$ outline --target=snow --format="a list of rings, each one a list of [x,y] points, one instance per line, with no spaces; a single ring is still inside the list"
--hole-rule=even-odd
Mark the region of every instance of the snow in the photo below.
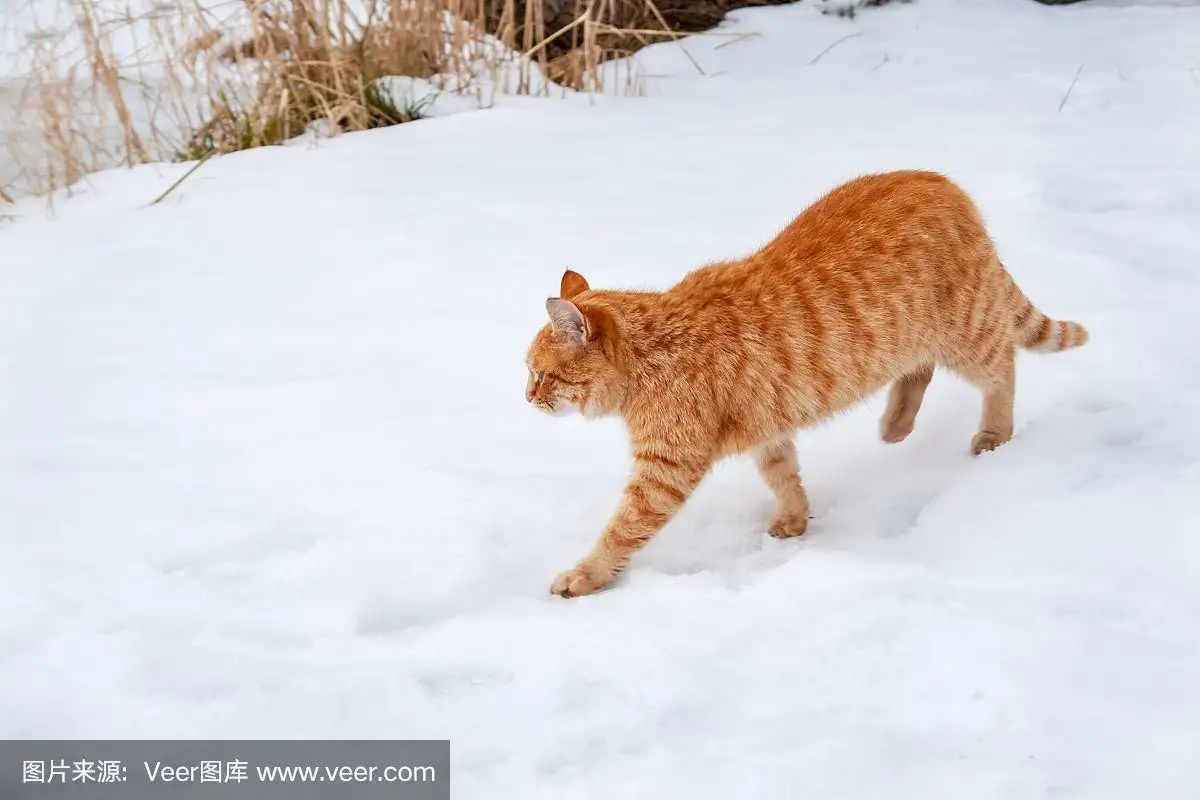
[[[1055,8],[996,0],[920,0],[837,19],[809,4],[736,12],[718,32],[758,32],[756,37],[693,36],[684,45],[704,74],[672,43],[642,52],[650,97],[513,98],[385,130],[237,154],[208,162],[160,204],[150,205],[189,165],[158,165],[96,175],[50,216],[26,201],[0,232],[0,737],[450,737],[455,798],[1192,798],[1200,779],[1200,540],[1197,529],[1200,302],[1200,87],[1195,78],[1200,7],[1094,2]],[[801,541],[772,541],[763,531],[774,501],[747,458],[724,462],[610,591],[567,601],[548,595],[551,579],[587,552],[612,510],[630,466],[620,423],[547,418],[524,403],[524,353],[566,265],[603,287],[666,287],[701,262],[749,252],[835,183],[862,172],[907,166],[943,170],[975,195],[1017,281],[1047,314],[1087,324],[1093,339],[1078,352],[1020,356],[1015,440],[976,460],[966,452],[980,409],[977,391],[939,372],[910,439],[891,447],[876,438],[882,397],[798,438],[815,518]]]

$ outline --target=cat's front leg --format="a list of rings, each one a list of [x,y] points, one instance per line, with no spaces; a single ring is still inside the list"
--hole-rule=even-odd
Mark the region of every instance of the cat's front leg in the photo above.
[[[702,479],[710,465],[707,459],[670,457],[659,449],[642,449],[635,452],[636,471],[625,489],[618,510],[593,549],[575,568],[559,575],[552,585],[551,592],[562,597],[587,595],[603,589],[624,569],[632,555],[645,546],[678,510]]]

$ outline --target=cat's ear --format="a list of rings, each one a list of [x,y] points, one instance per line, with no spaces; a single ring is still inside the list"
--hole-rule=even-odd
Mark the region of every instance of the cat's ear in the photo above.
[[[568,300],[560,298],[547,298],[546,305],[552,330],[555,336],[573,345],[583,345],[588,339],[588,325],[586,319],[577,306]]]
[[[583,276],[573,270],[567,269],[564,273],[561,280],[559,297],[569,299],[580,293],[589,290],[589,284]]]

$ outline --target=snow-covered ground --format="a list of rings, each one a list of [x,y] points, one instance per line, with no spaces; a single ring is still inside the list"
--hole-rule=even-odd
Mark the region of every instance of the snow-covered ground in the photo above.
[[[1094,2],[1056,9],[1012,0],[925,0],[864,12],[853,22],[819,14],[813,4],[738,12],[721,28],[757,37],[688,39],[702,76],[675,44],[642,53],[654,89],[648,98],[500,99],[495,107],[327,141],[241,153],[208,163],[160,205],[146,206],[187,168],[183,164],[101,174],[49,219],[31,203],[0,228],[0,737],[401,737],[453,739],[455,798],[1195,798],[1200,781],[1200,358],[1200,7]],[[802,541],[773,541],[763,532],[773,501],[747,458],[723,463],[610,592],[568,601],[548,595],[550,580],[588,550],[612,509],[629,468],[621,425],[545,418],[524,403],[524,353],[567,264],[603,287],[666,287],[699,263],[750,251],[836,182],[863,172],[904,166],[943,170],[974,193],[1017,280],[1047,313],[1087,324],[1093,339],[1082,351],[1019,359],[1016,439],[979,460],[966,454],[981,402],[976,391],[939,373],[911,439],[895,447],[877,441],[881,397],[798,440],[815,518]]]

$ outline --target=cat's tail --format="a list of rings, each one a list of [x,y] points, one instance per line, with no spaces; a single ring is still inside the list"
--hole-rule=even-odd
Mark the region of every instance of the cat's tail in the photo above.
[[[1053,320],[1037,309],[1025,294],[1010,278],[1010,294],[1016,329],[1016,341],[1019,346],[1032,351],[1047,353],[1056,352],[1082,346],[1089,340],[1088,330],[1078,322]]]

